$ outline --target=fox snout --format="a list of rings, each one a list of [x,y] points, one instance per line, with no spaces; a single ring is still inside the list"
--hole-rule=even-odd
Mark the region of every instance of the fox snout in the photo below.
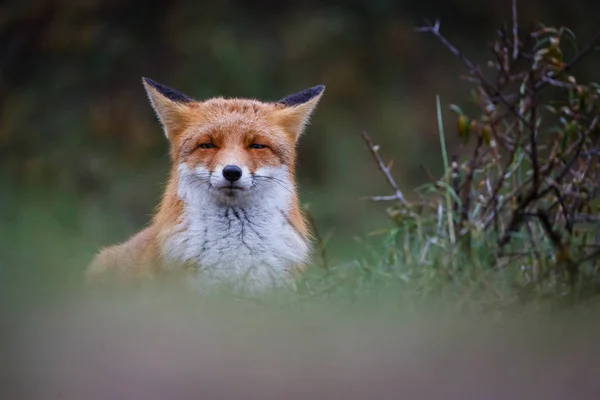
[[[247,191],[252,185],[252,174],[245,168],[241,168],[237,165],[233,164],[228,164],[223,167],[220,174],[214,174],[216,175],[213,180],[213,184],[219,191],[224,193],[227,197],[231,197],[235,196],[239,192]]]
[[[215,166],[209,173],[209,185],[214,191],[213,193],[220,197],[224,196],[230,200],[235,197],[246,196],[251,194],[253,187],[254,175],[247,166],[239,163],[226,163],[228,164]]]

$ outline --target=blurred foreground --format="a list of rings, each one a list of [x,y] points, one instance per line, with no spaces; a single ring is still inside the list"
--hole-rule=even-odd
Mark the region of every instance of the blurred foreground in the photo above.
[[[19,316],[4,320],[11,327],[5,344],[10,348],[5,385],[0,385],[0,399],[191,399],[270,398],[277,399],[334,398],[357,399],[380,398],[457,399],[597,399],[600,388],[597,372],[600,365],[600,351],[597,345],[598,325],[582,318],[517,317],[501,323],[489,319],[476,321],[424,308],[417,310],[385,306],[344,307],[305,303],[301,305],[275,301],[269,306],[218,299],[186,299],[182,296],[163,292],[161,296],[94,297],[73,294],[45,304],[20,310]]]

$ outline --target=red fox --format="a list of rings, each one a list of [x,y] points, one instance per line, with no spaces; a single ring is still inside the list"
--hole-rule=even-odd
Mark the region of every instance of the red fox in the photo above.
[[[150,225],[122,244],[103,249],[95,258],[85,273],[87,283],[104,282],[111,274],[120,281],[129,281],[144,277],[155,277],[175,274],[196,285],[222,283],[254,291],[262,291],[274,286],[294,285],[294,276],[303,269],[310,257],[310,236],[299,206],[295,177],[296,144],[325,89],[322,84],[273,102],[222,97],[198,101],[150,79],[143,77],[143,83],[151,104],[170,144],[171,171],[162,200]]]

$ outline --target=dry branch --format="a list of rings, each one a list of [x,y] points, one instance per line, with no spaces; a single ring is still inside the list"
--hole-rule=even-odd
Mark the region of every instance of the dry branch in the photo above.
[[[388,196],[378,196],[370,197],[374,201],[389,201],[396,200],[400,202],[405,206],[409,205],[394,179],[389,169],[385,164],[381,158],[378,152],[378,147],[374,145],[371,139],[367,133],[363,131],[362,133],[362,137],[368,149],[372,155],[376,162],[380,170],[383,174],[387,181],[394,191],[394,195]]]

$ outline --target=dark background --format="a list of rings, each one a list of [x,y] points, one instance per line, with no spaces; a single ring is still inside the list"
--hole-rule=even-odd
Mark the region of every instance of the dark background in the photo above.
[[[361,201],[361,195],[389,194],[388,188],[361,141],[359,133],[366,129],[381,146],[386,160],[394,159],[393,170],[405,193],[427,180],[424,166],[436,176],[442,171],[436,116],[435,95],[441,95],[450,152],[459,151],[453,129],[455,120],[447,105],[454,102],[468,108],[469,86],[458,78],[465,69],[434,37],[413,31],[427,19],[441,18],[442,31],[472,59],[482,64],[490,55],[486,48],[500,23],[511,21],[511,0],[303,1],[117,1],[113,0],[45,1],[25,0],[4,2],[0,7],[0,259],[4,266],[17,266],[21,277],[33,276],[31,265],[43,266],[48,272],[61,270],[79,272],[99,247],[121,241],[147,223],[157,203],[168,171],[167,143],[145,97],[140,77],[147,76],[199,99],[220,95],[274,100],[319,83],[328,88],[301,143],[298,170],[302,201],[310,204],[320,230],[333,233],[331,252],[341,259],[360,253],[360,246],[352,246],[353,239],[385,225],[384,206]],[[583,45],[599,27],[600,1],[529,0],[519,2],[519,21],[523,27],[532,22],[569,26]],[[599,56],[594,54],[581,68],[580,78],[597,79]]]

